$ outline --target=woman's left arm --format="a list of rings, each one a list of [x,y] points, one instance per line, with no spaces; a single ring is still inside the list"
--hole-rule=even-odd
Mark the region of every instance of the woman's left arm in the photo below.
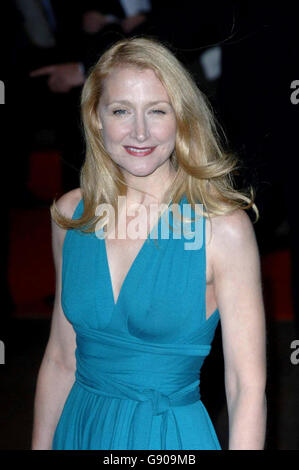
[[[266,426],[266,399],[265,395],[266,381],[266,347],[265,316],[262,289],[260,258],[253,226],[246,212],[242,210],[238,210],[228,215],[212,218],[212,262],[216,300],[220,314],[225,368],[225,383],[229,420],[229,450],[253,449],[260,450],[264,449]]]

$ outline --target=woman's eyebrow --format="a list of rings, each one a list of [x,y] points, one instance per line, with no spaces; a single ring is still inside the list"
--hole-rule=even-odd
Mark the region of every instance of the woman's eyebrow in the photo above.
[[[113,104],[120,104],[129,105],[133,104],[130,101],[126,100],[113,100],[106,105],[109,106]],[[159,100],[155,101],[147,102],[146,104],[150,106],[160,104],[166,104],[170,105],[171,104],[169,101],[163,100]]]

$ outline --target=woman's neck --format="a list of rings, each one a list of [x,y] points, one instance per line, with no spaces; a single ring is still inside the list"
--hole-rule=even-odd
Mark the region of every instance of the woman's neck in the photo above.
[[[124,174],[125,180],[128,185],[130,185],[127,189],[127,204],[132,204],[137,203],[141,204],[160,203],[163,199],[165,193],[172,183],[176,175],[176,171],[170,163],[162,169],[163,165],[155,170],[152,174],[145,176],[136,176],[128,173]]]

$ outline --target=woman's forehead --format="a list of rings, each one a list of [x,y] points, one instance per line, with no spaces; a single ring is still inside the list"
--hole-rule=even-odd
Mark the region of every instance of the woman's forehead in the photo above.
[[[162,99],[169,100],[167,91],[162,83],[153,70],[148,68],[143,69],[133,66],[114,67],[109,74],[104,80],[103,85],[103,94],[107,97],[113,95],[119,95],[123,94],[132,96],[136,94],[143,95],[156,95]]]

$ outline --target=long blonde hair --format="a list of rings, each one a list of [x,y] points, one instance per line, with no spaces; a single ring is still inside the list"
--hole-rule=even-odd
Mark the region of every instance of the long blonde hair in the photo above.
[[[189,73],[169,49],[156,40],[148,38],[138,37],[118,41],[105,52],[91,70],[83,88],[81,102],[81,111],[86,143],[86,153],[85,160],[80,172],[80,185],[84,206],[84,212],[80,218],[72,220],[63,216],[56,207],[55,199],[50,209],[52,218],[62,227],[66,229],[76,228],[86,233],[93,232],[101,226],[101,217],[95,215],[97,206],[102,203],[111,204],[117,215],[117,206],[118,196],[126,196],[127,185],[118,166],[113,161],[105,149],[99,128],[98,105],[102,95],[104,80],[114,68],[121,66],[133,66],[142,69],[152,69],[165,87],[174,110],[177,122],[177,131],[175,148],[170,160],[177,173],[171,185],[165,193],[163,203],[179,203],[181,197],[185,194],[191,207],[200,202],[204,208],[204,216],[222,215],[237,209],[253,209],[258,220],[258,210],[254,202],[254,192],[251,187],[245,192],[234,188],[234,173],[238,168],[238,158],[222,149],[219,127],[208,100],[198,88]]]

